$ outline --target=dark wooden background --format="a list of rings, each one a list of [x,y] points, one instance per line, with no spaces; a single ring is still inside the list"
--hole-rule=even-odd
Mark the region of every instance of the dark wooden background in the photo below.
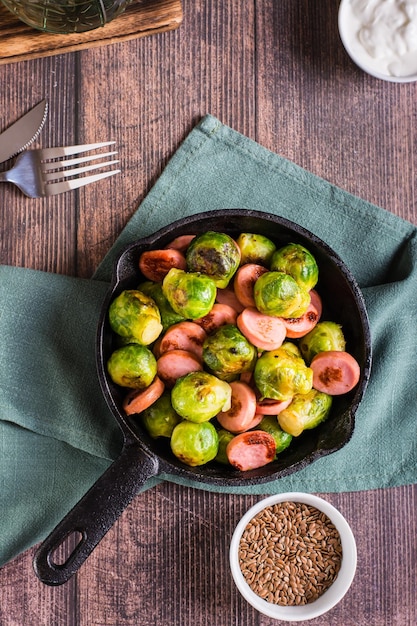
[[[351,63],[340,43],[337,28],[338,0],[227,0],[183,0],[184,19],[180,29],[114,45],[0,66],[0,118],[2,127],[46,96],[50,102],[50,113],[41,138],[42,146],[116,140],[123,174],[102,183],[46,200],[27,200],[12,185],[1,185],[0,262],[82,277],[89,277],[180,143],[205,113],[212,113],[223,122],[318,175],[417,224],[417,84],[400,85],[380,82],[364,74]],[[259,497],[224,496],[165,483],[137,497],[76,576],[65,586],[52,589],[41,584],[32,573],[32,548],[0,569],[0,623],[5,626],[270,626],[276,622],[257,613],[241,599],[231,579],[228,566],[228,545],[236,521]],[[358,572],[349,593],[337,607],[312,623],[322,626],[413,626],[417,625],[416,566],[417,534],[415,485],[385,490],[343,494],[325,494],[349,519],[358,543]]]

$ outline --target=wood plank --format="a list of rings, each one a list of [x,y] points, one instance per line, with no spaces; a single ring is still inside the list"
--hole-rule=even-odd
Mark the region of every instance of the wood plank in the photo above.
[[[39,57],[50,56],[129,40],[175,29],[181,24],[183,15],[182,10],[181,0],[136,0],[127,7],[126,11],[104,27],[87,32],[62,35],[41,32],[28,26],[19,20],[1,4],[0,8],[0,64],[20,61]]]

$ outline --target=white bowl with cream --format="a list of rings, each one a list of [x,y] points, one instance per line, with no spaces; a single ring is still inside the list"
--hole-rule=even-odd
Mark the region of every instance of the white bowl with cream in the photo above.
[[[356,65],[369,74],[379,79],[392,82],[405,83],[417,81],[417,0],[341,0],[338,17],[338,23],[340,36],[345,49]]]

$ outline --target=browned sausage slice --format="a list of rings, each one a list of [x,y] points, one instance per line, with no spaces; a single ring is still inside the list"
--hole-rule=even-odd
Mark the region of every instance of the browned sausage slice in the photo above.
[[[249,263],[241,266],[237,271],[234,278],[234,290],[237,298],[244,307],[255,307],[255,302],[253,294],[253,290],[255,282],[260,276],[268,271],[265,267],[257,264]]]
[[[128,415],[136,414],[140,413],[153,404],[162,394],[165,388],[164,383],[156,376],[152,383],[146,389],[139,391],[135,390],[126,396],[123,403],[123,408],[127,416]]]
[[[360,377],[360,366],[354,357],[345,351],[328,351],[317,354],[311,362],[310,367],[313,371],[313,387],[318,390],[333,396],[345,394],[354,388],[358,382]]]
[[[237,313],[233,308],[226,304],[215,303],[209,313],[203,317],[192,321],[200,326],[209,334],[213,332],[223,325],[228,324],[236,324]]]
[[[272,351],[278,349],[282,344],[286,336],[286,328],[281,318],[269,316],[259,312],[256,308],[247,306],[237,318],[237,326],[242,333],[253,345],[262,350]]]
[[[173,249],[165,249],[163,250],[152,250],[143,252],[140,257],[139,262],[139,268],[145,278],[154,282],[162,282],[165,277],[168,273],[170,269],[175,268],[185,270],[186,268],[186,261],[184,256],[180,251]]]
[[[256,412],[256,396],[255,392],[249,385],[244,382],[238,381],[231,381],[230,386],[232,391],[231,400],[231,406],[229,410],[224,412],[220,412],[217,416],[217,420],[223,428],[235,434],[243,432],[252,427]]]
[[[177,379],[193,371],[202,371],[202,366],[201,361],[194,353],[184,350],[177,349],[168,351],[161,355],[157,362],[157,371],[158,375],[163,381],[167,387],[173,387]]]
[[[179,349],[188,351],[193,353],[200,359],[202,359],[203,348],[203,344],[207,336],[207,334],[204,329],[193,321],[183,321],[169,327],[162,338],[159,344],[159,352],[162,354],[170,350]]]
[[[226,453],[230,464],[239,470],[245,471],[261,467],[269,463],[274,460],[276,452],[276,444],[272,435],[266,432],[257,430],[242,433],[235,436],[228,444],[226,448]]]

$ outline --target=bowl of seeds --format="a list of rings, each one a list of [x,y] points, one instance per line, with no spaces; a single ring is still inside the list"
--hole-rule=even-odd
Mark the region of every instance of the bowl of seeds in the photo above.
[[[347,521],[335,507],[320,497],[308,493],[290,492],[271,496],[262,500],[249,509],[236,526],[230,545],[230,567],[235,584],[244,598],[256,609],[269,617],[285,621],[301,621],[315,618],[330,610],[344,597],[352,582],[356,571],[357,555],[355,538]]]

